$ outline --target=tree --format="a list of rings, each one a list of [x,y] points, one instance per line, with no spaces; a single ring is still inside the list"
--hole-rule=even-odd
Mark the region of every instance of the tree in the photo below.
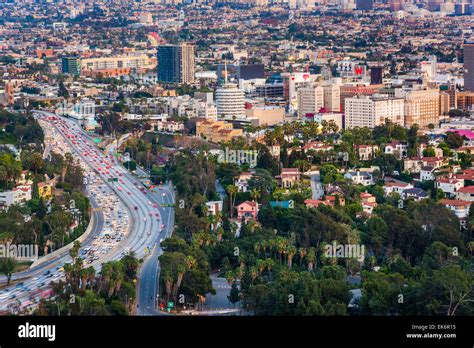
[[[10,258],[2,257],[4,258],[0,258],[0,273],[4,274],[7,278],[7,285],[11,284],[10,283],[13,272],[15,270],[17,262],[14,258]]]
[[[236,195],[238,191],[238,188],[234,185],[228,185],[227,188],[227,193],[229,194],[230,210],[230,216],[232,219],[233,215],[233,212],[235,203]]]
[[[446,144],[452,149],[456,149],[462,146],[464,142],[464,138],[457,133],[455,132],[448,132],[445,140]]]
[[[447,307],[446,315],[450,316],[454,316],[458,310],[468,303],[473,302],[474,300],[473,296],[474,292],[473,284],[474,280],[472,274],[465,271],[458,265],[448,265],[447,267],[433,272],[433,286],[440,289],[440,296],[443,301],[444,306]]]
[[[320,169],[320,174],[321,180],[323,184],[328,184],[333,183],[337,180],[342,177],[339,173],[337,167],[331,164],[324,164]]]
[[[231,286],[231,289],[229,294],[227,297],[229,301],[233,304],[233,305],[235,309],[235,304],[240,301],[240,291],[237,284],[235,283],[234,282]]]

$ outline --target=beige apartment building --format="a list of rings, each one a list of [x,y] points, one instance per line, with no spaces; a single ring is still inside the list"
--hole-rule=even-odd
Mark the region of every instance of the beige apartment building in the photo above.
[[[235,137],[243,136],[243,132],[242,129],[233,129],[233,124],[223,121],[217,121],[201,120],[196,122],[196,134],[201,137],[215,143],[219,143],[231,141]]]
[[[297,89],[298,118],[303,118],[307,114],[315,114],[319,112],[324,106],[324,88],[321,86],[305,86]]]
[[[404,126],[404,100],[400,98],[374,97],[368,96],[359,96],[351,98],[345,98],[345,128],[349,129],[357,127],[367,127],[372,128],[384,124],[386,119],[387,119],[398,125]]]
[[[139,54],[141,55],[119,56],[107,57],[93,58],[81,59],[81,68],[84,70],[89,70],[94,71],[101,70],[124,69],[154,68],[156,65],[156,61],[151,60],[146,54]]]
[[[421,128],[426,128],[430,124],[437,125],[439,122],[440,114],[439,89],[431,89],[423,86],[418,89],[395,89],[395,95],[396,97],[405,99],[405,126],[409,128],[416,123]]]
[[[324,89],[324,107],[327,111],[334,112],[341,112],[341,105],[340,86],[338,85],[332,84],[334,85],[327,85],[323,87]]]

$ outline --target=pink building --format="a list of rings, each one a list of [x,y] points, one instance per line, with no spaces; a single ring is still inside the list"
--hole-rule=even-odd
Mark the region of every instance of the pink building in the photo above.
[[[236,207],[237,209],[237,215],[239,222],[243,217],[245,222],[247,222],[252,219],[256,221],[257,221],[258,209],[258,205],[256,202],[246,201]]]

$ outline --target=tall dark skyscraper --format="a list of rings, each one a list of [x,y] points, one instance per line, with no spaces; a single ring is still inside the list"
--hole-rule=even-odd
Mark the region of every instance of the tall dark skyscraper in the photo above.
[[[464,77],[464,90],[467,91],[474,92],[474,43],[467,43],[465,44],[464,45],[464,72],[465,70]]]
[[[157,55],[158,67],[158,81],[166,83],[194,83],[195,65],[194,46],[184,43],[177,45],[163,45],[158,47]]]
[[[356,0],[356,9],[359,10],[364,11],[368,11],[373,10],[373,0]]]
[[[75,57],[63,57],[61,67],[62,65],[62,72],[65,74],[69,74],[74,75],[76,76],[80,74],[80,62],[79,58]]]
[[[372,67],[370,72],[371,80],[371,84],[374,85],[382,84],[383,72],[383,68],[381,67]]]

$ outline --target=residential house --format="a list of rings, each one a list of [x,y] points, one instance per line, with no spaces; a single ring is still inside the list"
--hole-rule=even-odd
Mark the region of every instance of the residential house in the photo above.
[[[460,221],[461,227],[465,227],[467,218],[469,214],[471,203],[472,202],[461,200],[443,199],[439,201],[439,203],[445,206],[449,209],[457,216]]]
[[[450,178],[438,178],[435,182],[435,186],[437,189],[441,189],[445,194],[448,197],[454,197],[456,192],[457,191],[463,187],[464,187],[464,180],[460,179]]]
[[[248,190],[248,182],[253,175],[253,173],[251,172],[244,172],[239,175],[239,177],[234,181],[234,185],[237,186],[238,190],[238,192],[247,192]]]
[[[354,145],[353,147],[356,153],[361,161],[368,161],[373,159],[376,153],[379,149],[380,148],[376,145]]]
[[[32,198],[32,190],[31,186],[25,185],[20,185],[11,190],[0,192],[0,206],[7,207],[14,205],[19,205],[31,200]]]
[[[44,182],[42,182],[38,183],[38,189],[39,195],[41,198],[48,199],[52,197],[52,189],[54,185],[52,180]]]
[[[404,190],[409,189],[414,187],[414,186],[408,183],[396,182],[389,182],[384,185],[384,192],[385,196],[387,196],[394,192],[400,194],[398,195],[402,196]]]
[[[305,153],[310,150],[314,150],[316,152],[326,152],[331,150],[335,148],[331,145],[328,145],[322,142],[318,141],[312,141],[303,146],[303,149]]]
[[[207,214],[210,216],[215,216],[223,211],[223,201],[210,201],[205,203],[205,204],[207,208]],[[213,220],[215,221],[211,224],[211,230],[215,230],[219,227],[221,226],[221,222],[217,220]]]
[[[206,202],[205,204],[207,208],[207,213],[210,215],[214,215],[214,216],[223,211],[223,201],[208,201],[210,202]]]
[[[393,155],[398,159],[406,158],[407,157],[408,149],[408,144],[397,141],[392,141],[392,142],[385,145],[384,149],[384,153]]]
[[[336,193],[332,195],[326,195],[325,197],[326,201],[330,206],[335,207],[338,205],[336,203],[338,199],[339,201],[339,206],[344,206],[345,204],[345,199],[343,195],[338,193]]]
[[[304,201],[305,206],[308,208],[316,208],[321,204],[328,206],[330,206],[331,205],[329,201],[325,200],[318,200],[308,199]]]
[[[360,184],[364,186],[367,186],[375,184],[374,183],[373,175],[370,173],[366,171],[361,171],[357,170],[355,171],[350,171],[345,174],[344,173],[344,178],[347,179],[351,180],[354,184]]]
[[[276,178],[279,184],[282,188],[290,188],[297,182],[301,179],[301,173],[298,168],[282,168],[281,173],[280,175],[276,176]]]
[[[435,168],[430,166],[425,166],[421,168],[420,173],[420,179],[421,181],[425,181],[434,180],[435,178],[434,171],[435,173]]]
[[[456,199],[461,200],[472,202],[474,202],[474,186],[465,186],[456,191]]]
[[[443,166],[448,163],[447,159],[446,159],[441,156],[442,157],[424,157],[422,158],[423,164],[423,166],[432,166],[430,167],[438,168]]]
[[[423,199],[429,198],[429,196],[427,192],[419,188],[410,188],[405,190],[404,190],[402,195],[403,199],[407,199],[412,198],[416,201],[419,201]]]
[[[424,165],[421,157],[411,157],[413,158],[408,158],[403,160],[403,163],[404,171],[410,173],[408,174],[413,174],[420,173],[420,172]]]
[[[253,201],[245,201],[237,206],[237,217],[239,221],[243,219],[244,219],[245,223],[252,219],[256,221],[257,221],[258,211],[258,203],[257,203]]]
[[[377,205],[376,199],[373,195],[366,192],[361,192],[363,193],[360,193],[361,202],[363,210],[363,213],[367,215],[371,215],[373,211],[373,210]]]

